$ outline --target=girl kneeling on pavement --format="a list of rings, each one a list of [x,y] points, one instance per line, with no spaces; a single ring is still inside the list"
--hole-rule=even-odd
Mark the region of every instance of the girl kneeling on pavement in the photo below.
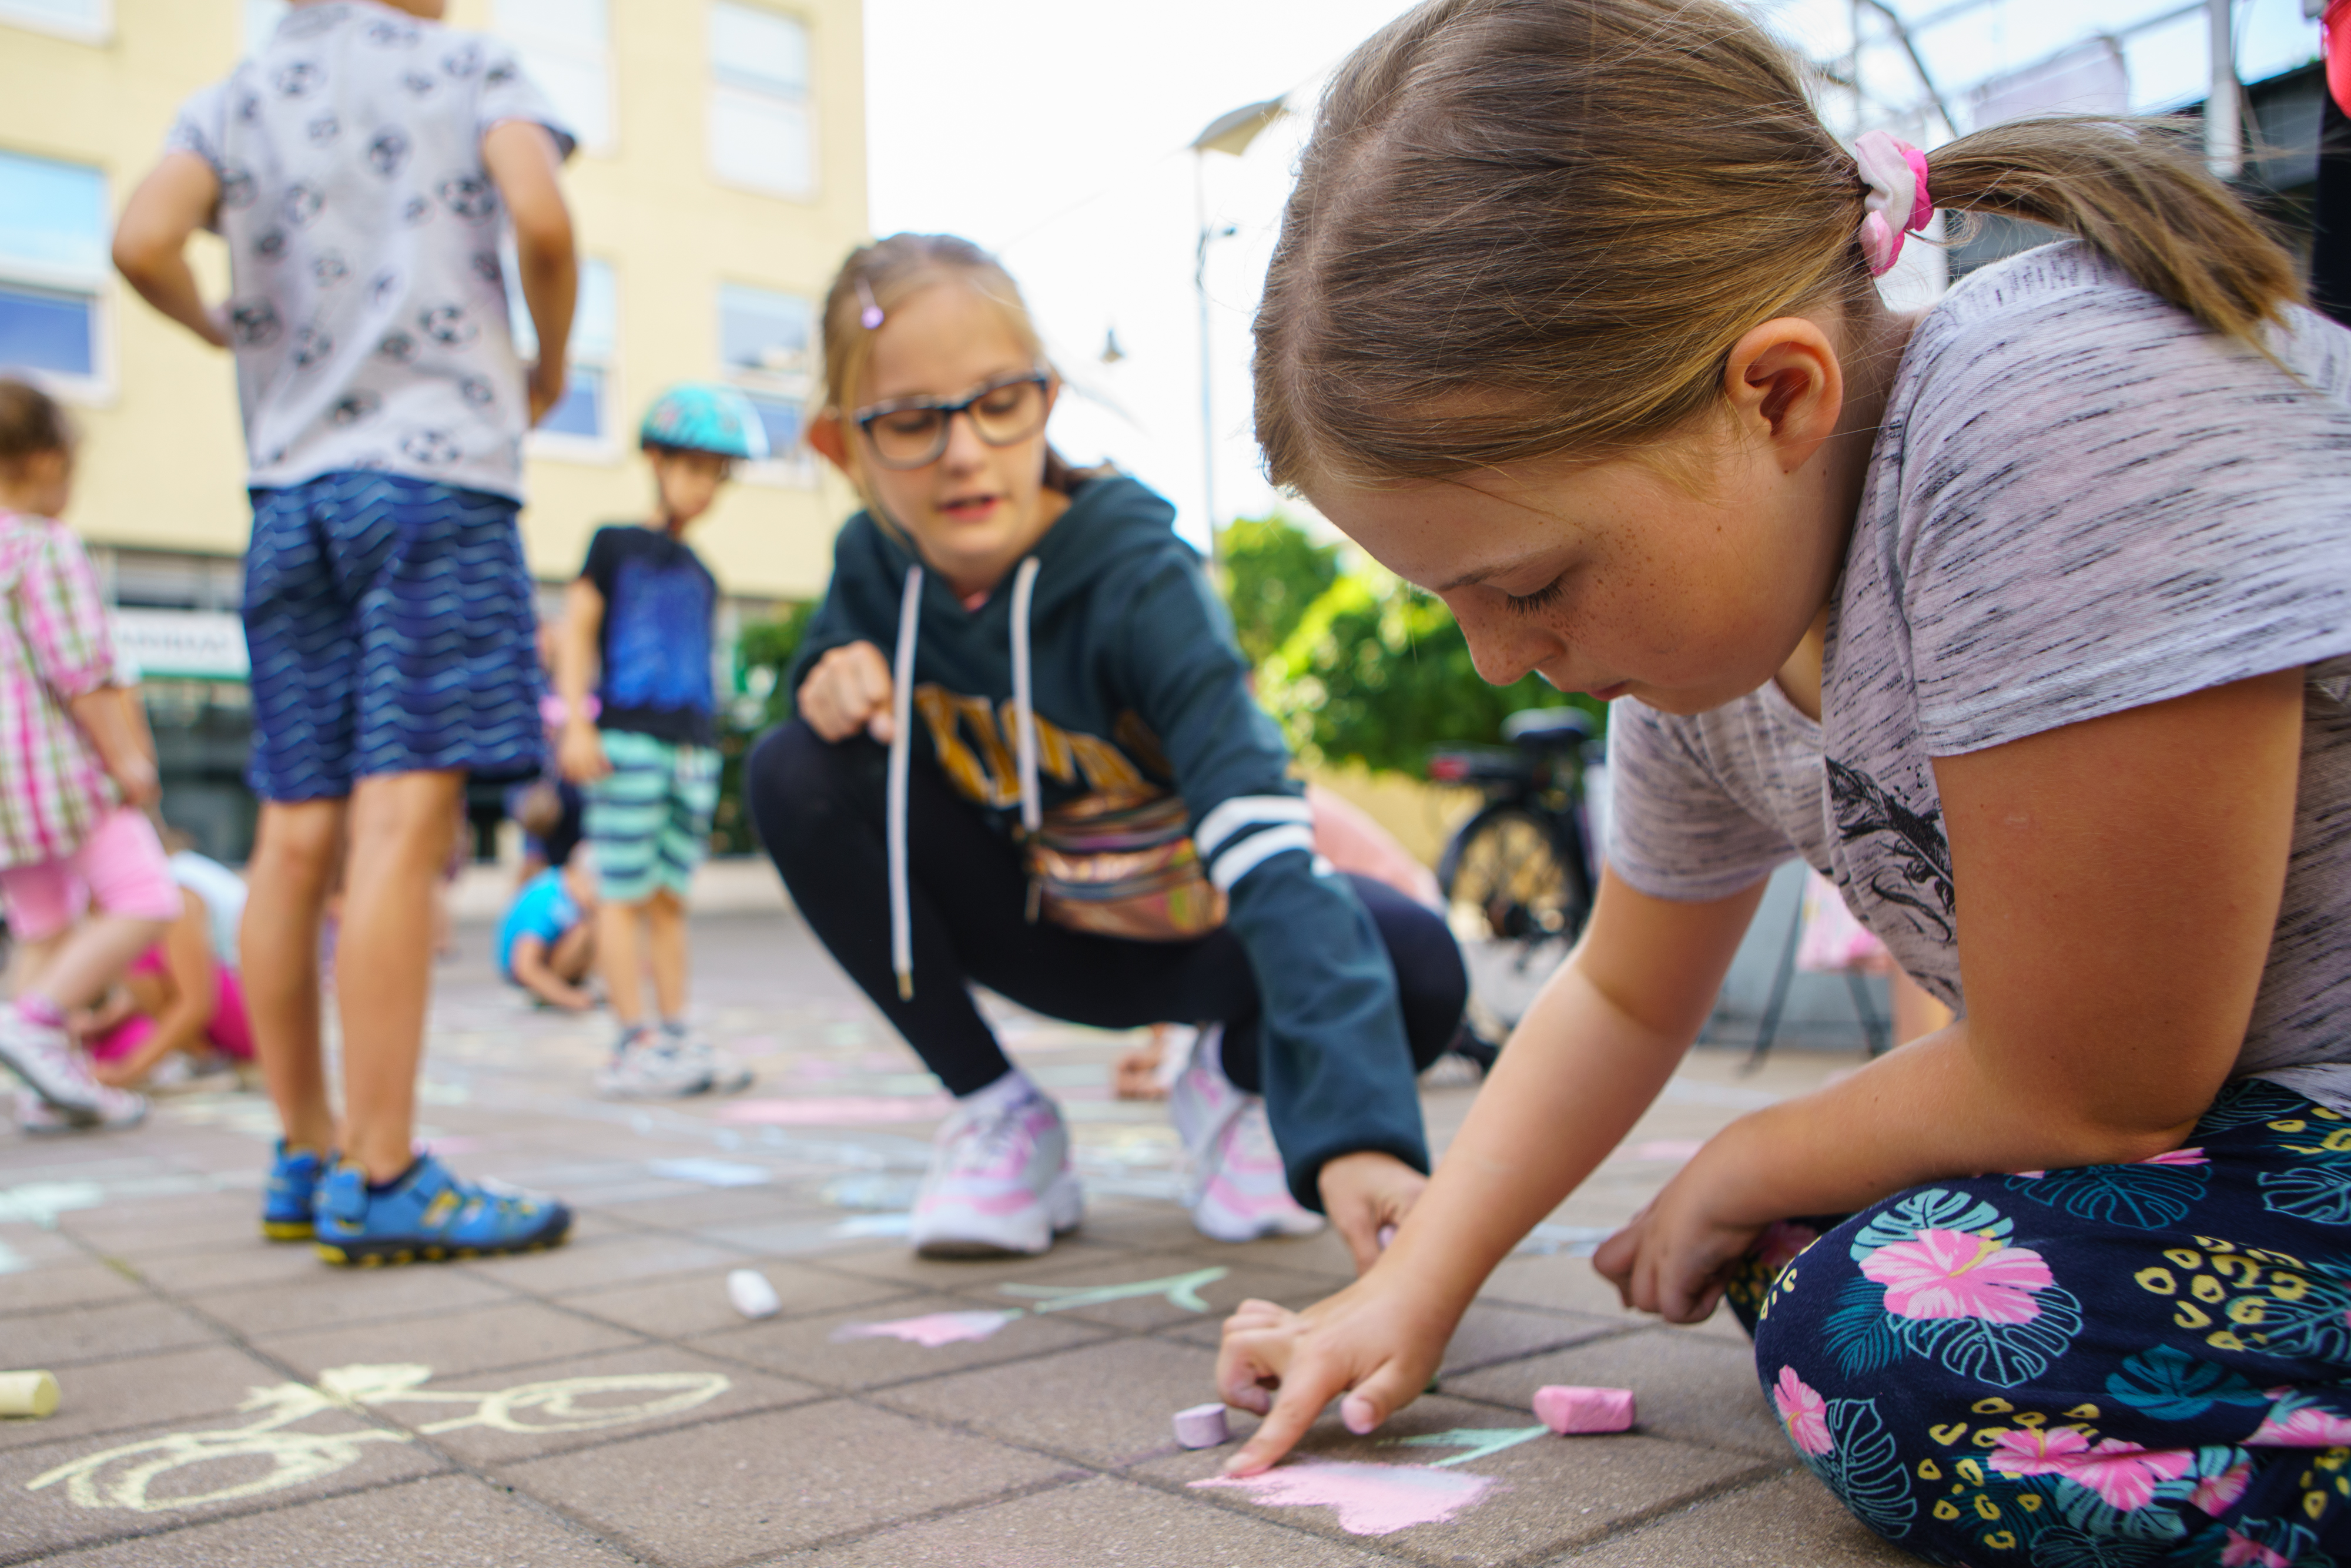
[[[1844,147],[1814,113],[1802,70],[1742,9],[1711,0],[1437,0],[1400,17],[1340,70],[1304,156],[1257,321],[1257,429],[1270,465],[1378,559],[1446,597],[1489,679],[1525,674],[1617,701],[1610,727],[1613,837],[1591,926],[1523,1020],[1420,1202],[1366,1277],[1301,1315],[1250,1302],[1227,1325],[1221,1389],[1270,1416],[1231,1468],[1262,1469],[1343,1393],[1345,1424],[1364,1433],[1421,1391],[1488,1271],[1604,1159],[1660,1092],[1698,1030],[1776,862],[1802,857],[1959,1020],[1817,1091],[1746,1114],[1718,1134],[1594,1259],[1634,1306],[1695,1322],[1726,1296],[1754,1329],[1759,1378],[1798,1457],[1873,1531],[1938,1563],[2319,1566],[2351,1552],[2351,335],[2304,308],[2291,260],[2172,131],[2079,116],[1999,124],[1925,152],[1874,131]],[[2073,235],[1970,274],[1928,310],[1896,312],[1874,283],[1938,207],[2025,219]]]
[[[1042,1251],[1080,1219],[1081,1203],[1061,1111],[1007,1058],[967,989],[975,981],[1046,1016],[1111,1029],[1173,1019],[1207,1024],[1173,1098],[1197,1228],[1228,1241],[1311,1229],[1326,1211],[1362,1266],[1420,1188],[1427,1161],[1414,1078],[1457,1034],[1468,982],[1442,918],[1378,883],[1332,873],[1312,856],[1307,807],[1276,726],[1254,705],[1228,622],[1165,499],[1114,472],[1072,470],[1048,444],[1044,428],[1061,385],[1013,282],[991,258],[964,240],[903,234],[855,252],[830,289],[822,325],[828,402],[809,439],[857,485],[867,505],[839,534],[832,580],[791,674],[799,716],[762,740],[750,760],[748,791],[759,831],[810,927],[956,1098],[914,1208],[913,1245],[925,1255]]]

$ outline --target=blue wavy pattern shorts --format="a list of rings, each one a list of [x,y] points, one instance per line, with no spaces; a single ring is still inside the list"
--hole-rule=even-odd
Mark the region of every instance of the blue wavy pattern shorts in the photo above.
[[[294,487],[252,491],[256,522],[246,561],[244,619],[251,658],[256,734],[247,782],[265,800],[285,802],[348,797],[356,779],[381,774],[456,768],[486,780],[525,779],[540,771],[543,750],[533,588],[522,555],[512,499],[380,472],[330,473]]]
[[[2330,1568],[2351,1563],[2351,1120],[2266,1081],[2244,1080],[2225,1089],[2184,1148],[2141,1164],[1983,1176],[1910,1189],[1811,1236],[1779,1226],[1729,1299],[1755,1333],[1760,1380],[1800,1457],[1860,1520],[1884,1537],[1935,1563],[2039,1568]]]

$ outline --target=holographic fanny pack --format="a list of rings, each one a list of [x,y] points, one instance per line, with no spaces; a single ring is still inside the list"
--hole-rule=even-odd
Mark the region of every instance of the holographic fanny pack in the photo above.
[[[1226,896],[1210,883],[1188,831],[1188,810],[1179,797],[1168,795],[1126,807],[1099,796],[1047,812],[1024,846],[1029,882],[1029,920],[1042,917],[1068,929],[1130,940],[1168,942],[1194,939],[1223,925],[1227,910]]]

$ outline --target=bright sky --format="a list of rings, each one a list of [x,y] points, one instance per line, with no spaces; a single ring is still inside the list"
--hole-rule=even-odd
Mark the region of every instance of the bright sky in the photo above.
[[[1211,244],[1208,268],[1217,512],[1226,519],[1273,507],[1249,432],[1249,323],[1319,83],[1360,40],[1407,7],[1396,0],[1199,0],[1179,6],[1103,4],[1102,0],[1016,0],[987,8],[961,0],[865,0],[871,220],[877,235],[913,229],[957,232],[998,252],[1021,284],[1071,389],[1054,422],[1055,440],[1073,461],[1111,458],[1172,498],[1187,537],[1204,538],[1199,324],[1194,287],[1196,158],[1186,144],[1219,114],[1286,93],[1300,115],[1272,127],[1239,159],[1209,153],[1202,170],[1211,225],[1238,230]],[[1962,120],[1968,86],[2085,39],[2178,10],[2178,0],[1990,0],[1978,10],[1919,34],[1917,43]],[[2201,13],[2123,38],[2135,109],[2155,109],[2201,97],[2207,67],[2206,24]],[[2255,80],[2314,56],[2317,26],[2301,18],[2301,0],[2241,0],[2237,14],[2241,76]],[[1853,0],[1783,0],[1769,9],[1781,27],[1816,57],[1845,52]],[[1902,58],[1882,44],[1865,54],[1865,80],[1880,97],[1907,100],[1917,95]],[[1906,16],[1949,11],[1944,0],[1896,0]],[[1126,358],[1105,365],[1101,354],[1113,330]]]

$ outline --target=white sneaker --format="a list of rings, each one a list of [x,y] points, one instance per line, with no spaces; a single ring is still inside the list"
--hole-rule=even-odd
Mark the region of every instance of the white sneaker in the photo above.
[[[124,1129],[140,1125],[149,1110],[149,1102],[139,1094],[99,1084],[99,1108],[94,1119],[75,1119],[59,1111],[30,1091],[19,1091],[16,1096],[16,1123],[21,1133],[34,1136]]]
[[[676,1051],[654,1031],[641,1027],[624,1034],[594,1078],[598,1093],[616,1099],[682,1098],[703,1092],[711,1087],[710,1068]]]
[[[707,1076],[707,1092],[718,1094],[732,1094],[748,1087],[756,1079],[753,1071],[727,1052],[716,1048],[704,1035],[684,1024],[665,1023],[660,1027],[662,1039],[666,1047],[684,1061],[700,1066]]]
[[[41,1099],[69,1118],[85,1123],[95,1123],[100,1116],[101,1087],[90,1074],[87,1062],[63,1029],[45,1026],[26,1018],[15,1006],[0,1007],[0,1062],[14,1071]]]
[[[1272,1137],[1262,1096],[1244,1092],[1223,1073],[1220,1061],[1221,1025],[1204,1027],[1189,1063],[1171,1092],[1171,1116],[1186,1153],[1187,1168],[1186,1202],[1196,1229],[1218,1241],[1243,1242],[1271,1236],[1303,1236],[1321,1229],[1324,1220],[1298,1204],[1289,1189],[1283,1165]]]
[[[1049,1250],[1056,1235],[1076,1228],[1082,1217],[1082,1193],[1070,1162],[1068,1130],[1056,1105],[1032,1090],[1008,1103],[960,1108],[935,1134],[931,1163],[914,1200],[909,1238],[916,1253],[927,1257],[980,1257],[1008,1253],[1035,1255]]]

